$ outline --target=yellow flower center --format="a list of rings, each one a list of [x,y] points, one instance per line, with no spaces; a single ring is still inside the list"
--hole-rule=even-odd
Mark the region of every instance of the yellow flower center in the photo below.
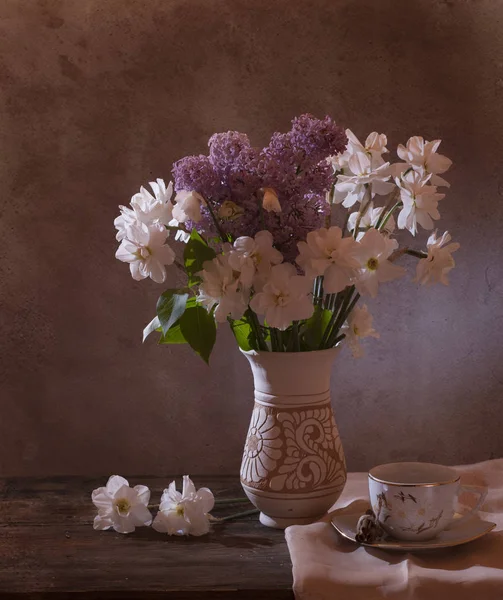
[[[367,261],[367,268],[372,271],[377,270],[379,263],[379,262],[376,258],[372,257]]]
[[[276,297],[276,302],[277,306],[283,307],[287,305],[289,299],[282,294],[278,294]]]
[[[134,254],[139,260],[144,260],[148,258],[148,257],[152,255],[152,252],[150,248],[146,246],[137,250]]]
[[[177,516],[184,516],[184,508],[182,504],[178,504],[175,510]]]
[[[129,501],[125,498],[122,498],[117,500],[115,504],[117,512],[121,515],[127,515],[130,509],[131,509],[131,505]]]

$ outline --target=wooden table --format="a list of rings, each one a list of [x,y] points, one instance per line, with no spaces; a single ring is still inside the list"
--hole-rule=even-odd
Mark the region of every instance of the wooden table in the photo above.
[[[99,532],[92,529],[95,510],[90,497],[92,490],[106,483],[107,478],[52,477],[0,479],[0,599],[36,599],[146,599],[221,599],[225,598],[292,599],[291,563],[283,532],[262,527],[255,516],[215,525],[209,535],[198,538],[167,536],[145,527],[125,536],[111,531]],[[195,487],[209,486],[217,497],[226,498],[244,495],[235,477],[194,477]],[[130,485],[145,484],[152,490],[151,503],[158,503],[162,490],[174,478],[129,477]],[[239,505],[232,508],[217,507],[212,514],[219,516],[252,507],[248,505]]]

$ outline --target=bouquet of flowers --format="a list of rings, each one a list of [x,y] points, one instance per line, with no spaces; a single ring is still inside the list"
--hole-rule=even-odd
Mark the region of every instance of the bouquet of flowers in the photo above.
[[[241,349],[248,351],[299,352],[331,348],[346,339],[355,357],[361,355],[360,339],[378,336],[366,305],[358,306],[361,296],[375,298],[381,285],[403,276],[406,270],[396,262],[406,253],[418,259],[414,281],[421,284],[448,283],[447,274],[455,265],[452,255],[459,247],[446,232],[439,236],[436,230],[428,236],[425,250],[398,244],[395,230],[405,230],[415,237],[421,229],[432,230],[440,217],[438,206],[445,195],[437,190],[450,186],[441,176],[453,163],[437,151],[441,140],[427,141],[416,135],[397,148],[398,162],[385,161],[387,136],[372,132],[363,145],[349,129],[345,131],[329,117],[320,120],[306,114],[294,119],[289,133],[275,133],[266,148],[253,148],[246,134],[237,132],[217,133],[210,138],[208,155],[188,156],[173,164],[173,182],[166,186],[162,178],[150,183],[151,191],[141,187],[115,221],[119,246],[115,257],[130,264],[131,276],[138,281],[149,277],[161,285],[166,279],[166,266],[181,269],[186,279],[184,287],[164,291],[157,302],[157,315],[144,330],[144,337],[157,330],[160,344],[188,343],[207,363],[215,341],[217,323],[228,322]],[[340,223],[332,223],[337,203],[347,210]],[[184,249],[178,257],[176,245]]]

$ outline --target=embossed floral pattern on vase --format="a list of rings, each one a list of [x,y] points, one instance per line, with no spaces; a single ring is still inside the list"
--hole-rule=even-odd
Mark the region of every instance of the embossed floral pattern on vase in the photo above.
[[[241,475],[242,479],[248,482],[257,483],[268,475],[269,472],[275,470],[277,465],[277,461],[282,457],[282,453],[283,440],[279,437],[281,432],[280,428],[276,423],[274,416],[268,413],[266,408],[260,406],[256,406],[253,413],[245,447],[244,452],[241,470]]]
[[[254,410],[243,458],[241,476],[244,483],[258,489],[268,489],[275,492],[308,492],[326,487],[344,486],[346,477],[344,454],[330,405],[307,409],[273,409],[256,404]]]

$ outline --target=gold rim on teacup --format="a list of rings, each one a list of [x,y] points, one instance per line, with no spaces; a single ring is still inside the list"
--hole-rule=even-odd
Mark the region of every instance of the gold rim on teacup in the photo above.
[[[456,477],[450,480],[441,481],[437,482],[423,483],[420,482],[416,483],[399,483],[395,481],[390,481],[376,476],[372,474],[372,471],[384,465],[380,465],[371,469],[368,474],[369,478],[379,483],[384,484],[389,486],[402,487],[435,487],[445,485],[449,485],[458,482],[460,479],[460,475],[456,473],[451,467],[446,467],[454,472],[456,475]]]

